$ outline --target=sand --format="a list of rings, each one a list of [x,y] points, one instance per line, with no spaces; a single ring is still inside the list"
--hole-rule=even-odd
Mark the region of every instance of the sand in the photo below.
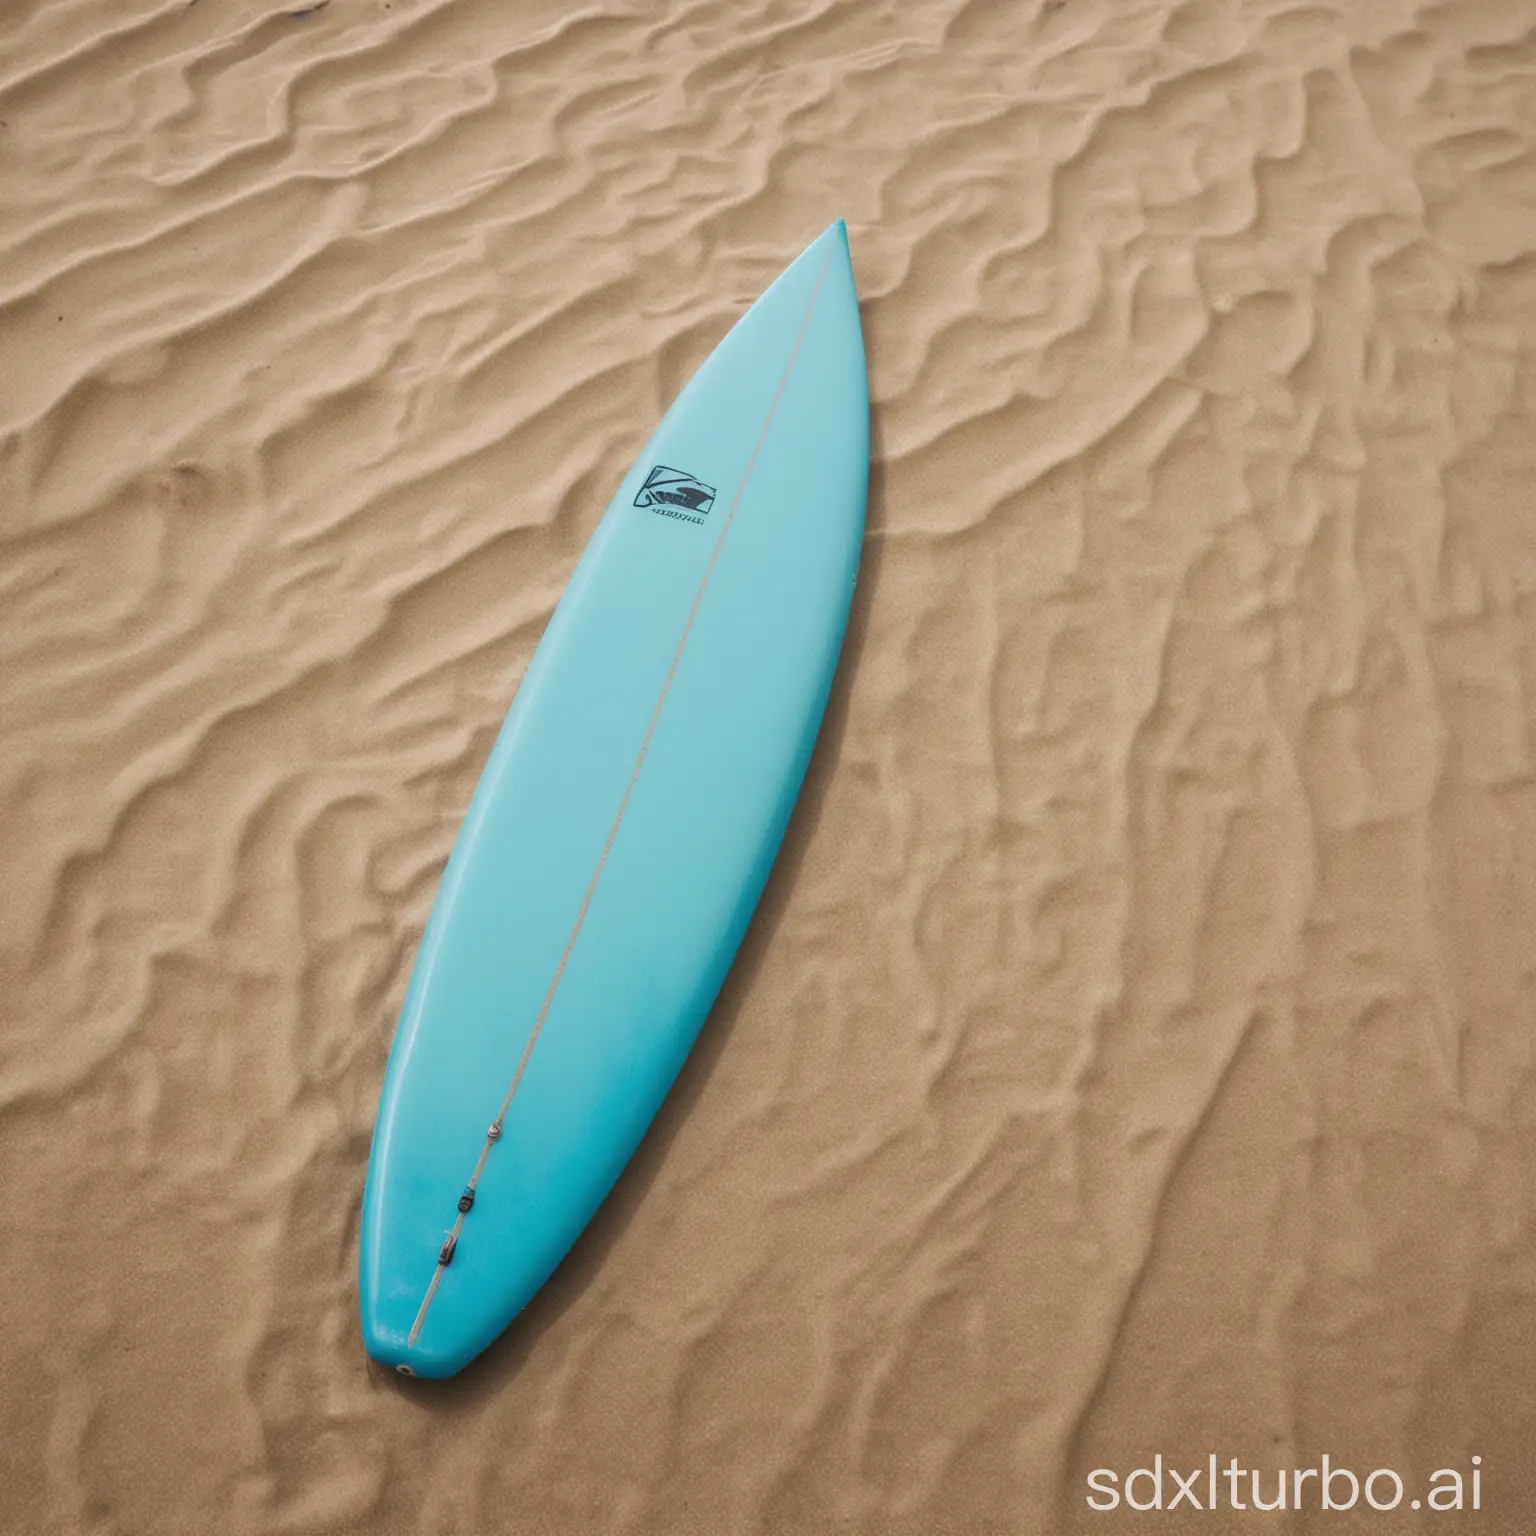
[[[1169,1464],[1396,1468],[1415,1497],[1436,1468],[1480,1469],[1480,1508],[1425,1527],[1527,1533],[1536,1525],[1536,87],[1536,32],[1527,0],[1003,0],[531,3],[10,0],[0,24],[0,1140],[6,1315],[0,1384],[0,1527],[20,1533],[1000,1533],[1271,1530],[1270,1516],[1092,1511],[1088,1473]],[[377,1092],[412,957],[469,793],[551,608],[616,485],[680,385],[772,276],[834,217],[847,217],[869,346],[876,458],[863,575],[829,718],[785,852],[719,1008],[634,1167],[557,1279],[487,1358],[453,1384],[404,1383],[367,1365],[355,1319],[358,1213]],[[1315,1489],[1298,1530],[1418,1529],[1413,1516],[1319,1514]]]

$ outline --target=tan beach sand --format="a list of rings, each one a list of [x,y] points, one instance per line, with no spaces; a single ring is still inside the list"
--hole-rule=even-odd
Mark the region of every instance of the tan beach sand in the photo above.
[[[260,0],[10,0],[0,20],[0,1123],[5,1319],[0,1386],[0,1529],[20,1533],[855,1533],[859,1536],[1279,1530],[1257,1514],[1093,1512],[1094,1468],[1258,1466],[1391,1468],[1420,1496],[1435,1468],[1479,1469],[1481,1508],[1422,1528],[1530,1533],[1536,1521],[1536,26],[1529,0],[703,0],[690,4],[333,0],[308,15]],[[635,1166],[565,1269],[490,1355],[454,1384],[409,1384],[368,1367],[355,1321],[358,1208],[379,1084],[413,953],[468,796],[551,607],[622,474],[687,376],[786,261],[844,214],[865,309],[876,454],[864,572],[828,725],[782,861],[720,1006]],[[1315,1484],[1299,1531],[1418,1530],[1412,1516],[1319,1514]]]

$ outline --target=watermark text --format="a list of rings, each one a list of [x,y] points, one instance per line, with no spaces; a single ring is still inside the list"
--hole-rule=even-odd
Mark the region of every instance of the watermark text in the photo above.
[[[1122,1477],[1113,1469],[1098,1468],[1088,1474],[1086,1503],[1091,1510],[1163,1511],[1176,1509],[1257,1511],[1264,1512],[1310,1509],[1337,1511],[1365,1508],[1384,1512],[1406,1507],[1412,1510],[1451,1511],[1481,1509],[1481,1456],[1472,1455],[1464,1466],[1438,1468],[1419,1489],[1390,1467],[1361,1472],[1334,1463],[1324,1454],[1319,1467],[1260,1469],[1242,1466],[1234,1456],[1223,1468],[1213,1452],[1203,1466],[1177,1468],[1158,1453],[1150,1467],[1138,1467]]]

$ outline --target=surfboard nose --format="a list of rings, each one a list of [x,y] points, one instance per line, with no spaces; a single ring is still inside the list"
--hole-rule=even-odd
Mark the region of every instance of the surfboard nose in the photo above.
[[[825,283],[832,290],[840,289],[857,304],[853,270],[845,220],[840,218],[824,228],[794,259],[754,306],[754,310],[775,302],[785,304],[791,313],[803,307],[805,295],[811,291],[821,292]]]
[[[848,253],[849,245],[846,222],[843,218],[839,218],[826,228],[812,244],[816,248],[832,245],[839,247],[844,254]]]

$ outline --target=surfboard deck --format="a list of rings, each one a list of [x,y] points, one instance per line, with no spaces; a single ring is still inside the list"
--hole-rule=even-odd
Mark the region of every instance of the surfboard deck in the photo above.
[[[804,776],[839,657],[862,541],[868,478],[868,378],[846,230],[839,220],[800,255],[736,324],[684,389],[623,482],[578,563],[525,674],[464,819],[420,945],[383,1083],[364,1196],[359,1299],[365,1347],[374,1360],[421,1377],[452,1376],[496,1338],[543,1285],[608,1193],[656,1114],[711,1008],[761,893]]]

